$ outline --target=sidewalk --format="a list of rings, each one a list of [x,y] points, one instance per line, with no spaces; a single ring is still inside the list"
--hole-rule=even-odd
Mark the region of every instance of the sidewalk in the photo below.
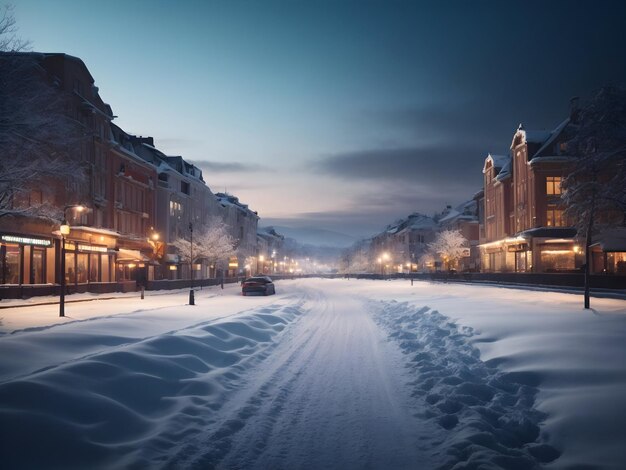
[[[124,293],[118,292],[105,294],[89,293],[90,292],[65,295],[65,303],[87,302],[91,301],[121,299],[126,298],[139,299],[141,296],[141,291]],[[0,310],[5,309],[60,304],[59,296],[38,296],[25,299],[4,299],[0,300]],[[189,292],[189,288],[181,289],[144,291],[145,298],[163,295],[169,295]],[[213,289],[220,286],[209,286],[201,288],[199,286],[193,289],[197,292],[204,290]]]

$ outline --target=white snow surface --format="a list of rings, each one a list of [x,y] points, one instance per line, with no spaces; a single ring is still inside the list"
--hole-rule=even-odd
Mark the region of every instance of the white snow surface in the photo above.
[[[196,290],[196,306],[186,305],[189,291],[149,292],[142,301],[136,293],[103,300],[66,303],[66,318],[58,318],[58,305],[33,305],[0,309],[0,442],[3,468],[51,468],[432,469],[568,469],[572,468],[621,469],[626,459],[626,300],[592,298],[593,311],[583,310],[581,295],[468,285],[398,281],[304,279],[276,282],[278,295],[269,297],[241,297],[238,286]],[[94,296],[69,296],[70,301]],[[19,304],[2,300],[0,306]]]

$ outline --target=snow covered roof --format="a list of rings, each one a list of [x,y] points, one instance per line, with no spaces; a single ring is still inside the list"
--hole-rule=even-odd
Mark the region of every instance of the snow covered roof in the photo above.
[[[552,131],[549,137],[535,154],[532,158],[539,156],[554,143],[555,140],[562,134],[564,130],[570,122],[570,118],[568,117]]]
[[[550,137],[552,132],[543,130],[539,131],[529,131],[523,128],[523,124],[520,123],[517,130],[514,135],[511,145],[511,149],[514,149],[517,138],[521,138],[523,142],[533,144],[542,144]]]
[[[520,233],[519,236],[525,238],[529,238],[533,237],[538,238],[573,238],[576,236],[577,232],[575,228],[567,227],[540,227],[538,228],[530,229]]]
[[[406,218],[397,220],[387,226],[378,236],[385,234],[389,234],[392,235],[407,230],[414,230],[434,228],[438,225],[431,217],[416,212],[411,214]]]
[[[542,156],[538,157],[533,157],[527,164],[531,165],[543,162],[546,163],[550,162],[554,163],[567,162],[573,159],[575,157],[565,156]]]
[[[285,237],[277,232],[276,231],[272,226],[267,227],[257,228],[257,234],[263,237],[271,237],[280,239],[284,239]]]
[[[501,181],[511,176],[511,167],[512,163],[510,158],[508,158],[507,162],[506,162],[497,175],[496,178],[497,181]]]
[[[430,217],[419,213],[414,213],[410,215],[409,214],[407,228],[413,229],[428,228],[432,228],[436,226],[436,222]]]
[[[72,226],[71,229],[72,231],[76,231],[78,230],[88,232],[97,233],[102,235],[106,235],[114,237],[120,237],[120,234],[118,232],[106,229],[98,228],[87,226]]]
[[[510,156],[506,155],[495,155],[490,153],[486,158],[483,168],[483,173],[485,173],[487,168],[487,164],[490,163],[496,171],[495,174],[498,175],[501,169],[507,165],[510,161]]]
[[[456,220],[477,220],[477,203],[475,199],[471,199],[462,203],[455,208],[450,210],[446,215],[439,220],[439,224],[444,225],[448,224]]]
[[[258,217],[258,214],[250,209],[247,204],[244,204],[239,201],[238,197],[225,193],[216,193],[215,196],[220,204],[224,207],[230,206],[235,208],[245,213],[252,214]]]

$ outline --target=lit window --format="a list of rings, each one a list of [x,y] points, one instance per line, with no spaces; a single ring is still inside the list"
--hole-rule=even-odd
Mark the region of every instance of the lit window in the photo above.
[[[546,225],[549,226],[558,227],[565,226],[564,219],[564,210],[553,205],[549,205],[547,211],[546,221]]]
[[[562,177],[546,177],[546,195],[561,195],[562,193],[561,185]]]

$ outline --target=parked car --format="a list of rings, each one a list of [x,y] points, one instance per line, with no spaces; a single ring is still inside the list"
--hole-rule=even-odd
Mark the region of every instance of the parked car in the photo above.
[[[275,287],[271,279],[267,276],[256,276],[246,279],[242,283],[242,295],[256,294],[269,295],[275,294]]]

